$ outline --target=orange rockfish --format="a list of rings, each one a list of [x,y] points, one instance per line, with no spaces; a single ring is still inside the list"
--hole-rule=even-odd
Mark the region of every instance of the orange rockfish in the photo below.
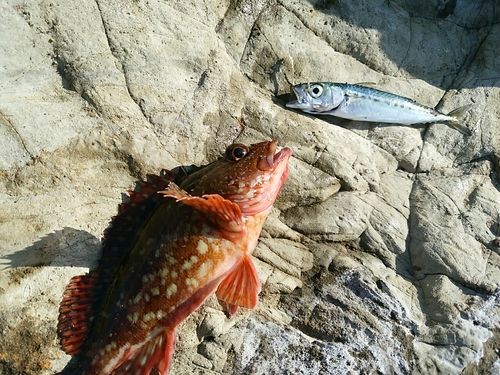
[[[263,225],[287,177],[291,149],[285,148],[277,153],[277,140],[246,146],[239,144],[231,145],[222,158],[184,178],[179,187],[173,182],[175,174],[169,173],[165,176],[150,176],[151,182],[141,183],[139,192],[130,192],[130,202],[122,205],[121,213],[115,218],[106,232],[103,253],[98,269],[82,276],[73,277],[66,289],[60,307],[58,331],[63,351],[74,356],[60,374],[86,375],[127,374],[149,375],[153,368],[161,374],[168,374],[176,342],[176,327],[214,292],[230,317],[239,307],[254,308],[261,288],[259,279],[250,255],[255,247]]]

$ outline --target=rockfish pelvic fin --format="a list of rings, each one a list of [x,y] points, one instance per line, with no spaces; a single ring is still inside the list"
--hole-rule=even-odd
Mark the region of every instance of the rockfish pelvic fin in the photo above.
[[[131,354],[129,358],[122,363],[117,369],[113,371],[113,375],[127,375],[131,374],[144,375],[149,375],[153,368],[157,369],[161,375],[165,375],[168,373],[171,363],[176,344],[176,330],[174,329],[165,333],[161,333],[154,338],[148,341],[137,351]]]
[[[235,267],[224,279],[219,285],[216,294],[217,297],[221,303],[227,310],[227,314],[229,317],[236,312],[235,306],[239,306],[252,309],[256,306],[259,294],[261,290],[261,284],[256,270],[250,255],[246,255],[243,259],[240,264]]]
[[[192,196],[172,182],[168,185],[167,189],[157,192],[167,197],[175,198],[178,201],[190,206],[206,214],[211,220],[215,224],[219,225],[223,229],[229,232],[240,232],[246,229],[242,215],[239,206],[217,194],[207,194],[200,197],[198,196]]]
[[[470,136],[473,132],[460,123],[465,113],[470,110],[473,106],[472,104],[470,104],[457,108],[446,115],[448,116],[454,118],[448,121],[449,125],[457,130],[463,134]]]

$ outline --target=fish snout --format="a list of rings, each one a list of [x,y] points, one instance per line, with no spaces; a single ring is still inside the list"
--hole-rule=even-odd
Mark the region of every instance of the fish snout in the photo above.
[[[277,140],[272,140],[274,141],[269,142],[265,155],[260,159],[258,164],[258,168],[263,171],[273,171],[279,163],[283,161],[283,159],[287,159],[291,156],[292,152],[291,148],[286,147],[277,152],[278,142]]]

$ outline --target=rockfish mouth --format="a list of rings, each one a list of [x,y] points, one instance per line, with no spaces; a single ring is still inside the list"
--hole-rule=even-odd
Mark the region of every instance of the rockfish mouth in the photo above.
[[[276,166],[283,162],[286,163],[288,159],[292,154],[292,150],[290,148],[286,147],[277,152],[278,140],[274,140],[269,142],[267,154],[265,157],[260,160],[259,165],[259,169],[263,171],[271,171],[276,168]]]

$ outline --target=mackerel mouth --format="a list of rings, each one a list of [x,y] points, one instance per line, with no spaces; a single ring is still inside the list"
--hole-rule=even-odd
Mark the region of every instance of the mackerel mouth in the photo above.
[[[295,93],[296,100],[288,103],[286,103],[286,107],[291,108],[302,109],[306,109],[309,107],[305,101],[306,95],[305,91],[300,87],[299,86],[295,86],[293,87],[292,88],[294,95]]]

